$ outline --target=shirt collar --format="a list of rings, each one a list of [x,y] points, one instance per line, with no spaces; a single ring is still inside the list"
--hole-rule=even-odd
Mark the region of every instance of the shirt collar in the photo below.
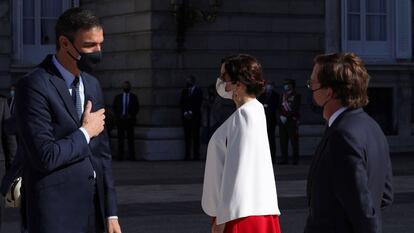
[[[340,108],[333,114],[332,115],[329,119],[328,123],[329,127],[330,127],[340,114],[347,110],[347,107],[342,107]]]
[[[55,66],[61,74],[64,79],[66,84],[69,90],[70,89],[71,89],[72,84],[75,78],[75,76],[59,63],[59,62],[56,58],[56,56],[53,56],[52,61]],[[81,78],[80,79],[81,81]]]

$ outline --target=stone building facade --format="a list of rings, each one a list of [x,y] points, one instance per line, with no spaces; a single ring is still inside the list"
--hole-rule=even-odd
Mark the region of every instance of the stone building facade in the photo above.
[[[215,82],[219,72],[219,63],[222,57],[237,53],[248,53],[254,55],[263,63],[265,79],[274,82],[280,91],[283,78],[296,79],[298,91],[302,94],[302,117],[300,129],[302,155],[312,154],[322,133],[323,123],[320,113],[312,107],[311,94],[304,86],[312,71],[314,56],[323,52],[355,51],[364,58],[371,76],[370,104],[366,109],[381,125],[388,135],[391,151],[414,151],[413,124],[414,120],[412,62],[412,0],[378,0],[373,6],[370,0],[215,0],[84,0],[76,1],[62,0],[61,8],[78,5],[92,10],[100,17],[104,27],[105,38],[104,47],[104,59],[96,71],[105,93],[106,103],[110,106],[115,95],[121,91],[121,81],[128,80],[132,83],[133,91],[139,96],[141,107],[136,128],[136,138],[137,158],[153,160],[162,159],[180,159],[184,156],[183,136],[179,106],[179,96],[188,75],[196,75],[198,85],[204,88]],[[25,0],[0,0],[0,88],[6,93],[8,86],[39,62],[34,58],[30,61],[25,60],[26,51],[22,34],[25,16]],[[171,3],[188,5],[189,16],[182,27],[177,27],[177,8]],[[363,27],[355,33],[354,28]],[[382,43],[371,43],[377,39]],[[39,49],[45,53],[47,49]]]

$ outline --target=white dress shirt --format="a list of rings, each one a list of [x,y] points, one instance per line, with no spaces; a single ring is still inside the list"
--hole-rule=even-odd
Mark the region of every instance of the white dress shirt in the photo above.
[[[340,114],[347,110],[347,107],[342,107],[340,108],[336,111],[334,112],[336,113],[332,114],[330,118],[329,117],[328,126],[330,127]]]
[[[125,92],[123,94],[122,110],[122,115],[125,116],[127,112],[128,104],[129,106],[130,94]]]
[[[210,140],[208,146],[202,198],[202,207],[206,214],[210,216],[215,216],[217,224],[221,224],[236,219],[249,216],[280,215],[277,198],[276,188],[267,133],[266,119],[263,106],[260,102],[255,99],[246,103],[237,109],[215,132]]]

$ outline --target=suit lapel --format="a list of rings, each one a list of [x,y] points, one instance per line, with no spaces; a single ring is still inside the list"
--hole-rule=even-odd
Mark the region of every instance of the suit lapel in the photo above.
[[[50,78],[50,80],[55,87],[57,89],[60,96],[63,100],[64,103],[67,110],[70,114],[74,121],[78,124],[79,124],[79,121],[75,106],[68,90],[66,84],[64,80],[55,76],[54,76]]]
[[[83,72],[81,73],[82,79],[82,80],[84,87],[84,92],[85,98],[84,105],[84,109],[86,109],[86,107],[88,100],[90,100],[92,101],[91,84],[89,83],[89,79],[87,78],[87,74]],[[95,110],[95,103],[92,103],[92,106]]]
[[[43,68],[52,75],[50,78],[51,83],[54,85],[63,101],[67,110],[70,114],[73,119],[76,123],[77,124],[79,124],[79,120],[76,112],[76,108],[71,97],[65,82],[64,79],[61,74],[55,66],[52,61],[53,55],[48,55],[46,58],[39,66]]]
[[[330,132],[331,132],[330,127],[326,126],[323,136],[319,144],[316,149],[314,157],[312,161],[308,175],[307,182],[307,190],[308,204],[309,204],[311,197],[311,192],[313,184],[314,175],[317,167],[322,156],[322,153],[326,145],[329,138]]]

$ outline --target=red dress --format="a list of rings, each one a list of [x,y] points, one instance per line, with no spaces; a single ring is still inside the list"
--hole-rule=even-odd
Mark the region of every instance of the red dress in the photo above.
[[[224,233],[281,233],[280,229],[279,218],[277,215],[267,215],[265,216],[250,216],[233,220],[226,223]],[[213,218],[213,223],[215,223],[215,218]]]

